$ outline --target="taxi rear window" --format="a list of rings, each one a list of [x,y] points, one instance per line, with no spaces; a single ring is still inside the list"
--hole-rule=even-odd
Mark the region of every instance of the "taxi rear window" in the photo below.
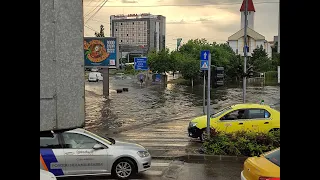
[[[265,158],[276,165],[280,167],[280,149],[276,150],[273,152],[264,156]]]

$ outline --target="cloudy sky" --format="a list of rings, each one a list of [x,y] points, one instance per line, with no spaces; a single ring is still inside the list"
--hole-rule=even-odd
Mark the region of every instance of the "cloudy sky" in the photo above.
[[[190,39],[203,38],[220,43],[226,42],[229,36],[240,30],[240,14],[239,10],[242,2],[242,0],[109,0],[104,4],[105,0],[84,0],[84,18],[85,26],[84,28],[85,36],[94,36],[94,31],[99,31],[101,24],[105,26],[105,35],[110,36],[110,28],[109,23],[110,15],[125,14],[131,14],[150,13],[156,15],[161,15],[166,16],[166,46],[171,49],[175,49],[177,38],[182,38],[184,43]],[[255,19],[254,30],[265,36],[268,41],[272,41],[274,36],[278,34],[279,0],[253,0],[256,12],[255,15]]]

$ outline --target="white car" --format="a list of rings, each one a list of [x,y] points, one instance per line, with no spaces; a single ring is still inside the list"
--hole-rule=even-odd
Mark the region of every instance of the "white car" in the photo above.
[[[55,176],[50,172],[40,169],[40,180],[57,180]]]
[[[99,72],[90,72],[88,77],[88,81],[90,82],[94,82],[103,81],[103,77],[101,73]]]
[[[79,128],[73,130],[62,132],[52,132],[40,133],[40,168],[52,172],[57,177],[96,175],[113,175],[119,179],[126,179],[131,178],[134,174],[145,171],[151,167],[151,157],[148,151],[142,146],[137,144],[117,141],[111,138],[104,138],[83,129]]]

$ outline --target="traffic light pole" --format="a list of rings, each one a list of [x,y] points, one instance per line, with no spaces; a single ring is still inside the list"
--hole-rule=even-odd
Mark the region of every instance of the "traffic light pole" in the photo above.
[[[244,53],[244,69],[243,86],[243,103],[246,103],[246,74],[247,68],[246,70],[247,58],[247,30],[248,22],[247,18],[248,10],[248,0],[245,0],[245,18],[244,35],[244,49],[243,47]]]

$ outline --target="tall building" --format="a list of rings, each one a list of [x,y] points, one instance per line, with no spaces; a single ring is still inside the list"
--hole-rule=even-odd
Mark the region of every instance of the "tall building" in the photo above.
[[[249,49],[247,54],[249,57],[255,48],[262,46],[268,55],[268,57],[272,57],[272,52],[271,45],[265,38],[265,37],[254,30],[254,22],[255,8],[252,0],[248,0],[248,6],[247,21],[248,25],[247,30],[247,41],[248,49]],[[244,54],[244,39],[245,17],[245,0],[243,0],[243,2],[240,9],[241,17],[240,30],[228,38],[228,43],[229,45],[233,50],[236,54],[240,54],[242,57]]]
[[[140,14],[116,15],[110,15],[110,36],[119,38],[119,52],[126,52],[130,53],[133,52],[137,52],[145,54],[149,52],[150,50],[154,50],[158,51],[164,49],[165,47],[166,20],[165,16],[159,15],[153,15],[149,13],[144,13]]]

